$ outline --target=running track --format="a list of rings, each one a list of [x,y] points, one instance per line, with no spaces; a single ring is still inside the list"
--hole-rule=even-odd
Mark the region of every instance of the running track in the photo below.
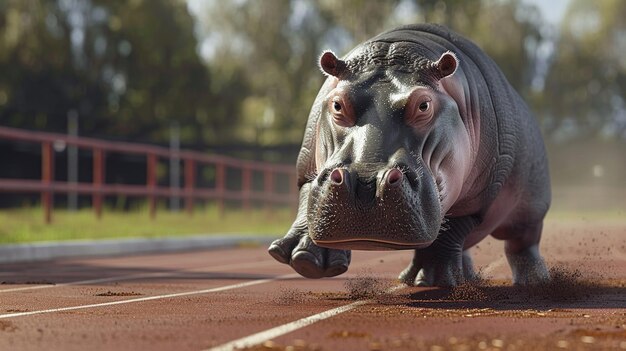
[[[264,247],[105,258],[61,260],[41,263],[0,265],[0,350],[217,350],[250,349],[311,350],[498,349],[517,345],[517,349],[626,348],[626,227],[616,226],[603,228],[600,235],[588,235],[601,232],[595,227],[547,225],[544,253],[549,261],[578,266],[584,262],[585,272],[602,272],[603,287],[595,290],[591,296],[560,301],[500,296],[493,301],[470,297],[468,301],[448,300],[448,290],[406,287],[393,280],[411,259],[411,252],[354,252],[349,273],[332,279],[310,280],[299,277],[288,267],[271,260]],[[491,280],[504,281],[510,277],[500,242],[490,239],[480,245],[474,254],[475,262]],[[347,285],[356,281],[355,276],[383,284],[381,297],[355,299],[349,298]],[[504,289],[505,295],[514,291]]]

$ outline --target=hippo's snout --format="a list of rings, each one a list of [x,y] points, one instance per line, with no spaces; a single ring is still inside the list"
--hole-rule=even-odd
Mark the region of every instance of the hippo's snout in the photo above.
[[[392,168],[379,172],[377,176],[371,176],[359,177],[356,172],[351,172],[344,168],[336,168],[331,171],[329,176],[330,190],[340,192],[352,193],[356,202],[357,206],[366,207],[374,205],[376,198],[382,198],[384,193],[388,193],[393,189],[401,186],[404,176],[402,172],[397,168]]]
[[[377,171],[340,167],[326,170],[321,174],[309,200],[308,220],[310,237],[317,245],[330,248],[371,250],[392,249],[413,249],[427,247],[436,239],[441,221],[440,207],[436,189],[430,179],[426,177],[421,178],[407,167],[384,167]]]

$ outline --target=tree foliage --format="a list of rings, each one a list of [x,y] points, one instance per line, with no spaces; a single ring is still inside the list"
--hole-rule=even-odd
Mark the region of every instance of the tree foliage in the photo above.
[[[626,138],[626,65],[623,56],[626,51],[626,3],[619,0],[586,1],[572,0],[562,26],[551,31],[535,8],[519,0],[498,1],[426,0],[323,0],[203,1],[191,14],[187,2],[180,0],[4,0],[0,4],[0,124],[24,128],[65,132],[68,114],[79,114],[81,134],[113,138],[163,143],[167,141],[170,126],[174,121],[181,126],[183,144],[201,149],[225,145],[247,145],[251,148],[286,145],[291,150],[299,144],[308,111],[323,79],[317,65],[319,54],[325,49],[331,49],[341,56],[360,42],[392,26],[420,22],[439,22],[472,39],[495,59],[510,81],[531,104],[541,121],[547,136],[558,141],[583,137]]]
[[[549,123],[546,127],[546,131],[557,136],[561,139],[576,137],[589,138],[600,136],[606,138],[617,137],[626,138],[626,61],[626,2],[617,0],[589,1],[573,0],[561,25],[561,37],[558,43],[551,68],[547,75],[544,96],[549,99],[543,106],[543,112]]]
[[[10,0],[3,4],[2,12],[0,50],[0,119],[3,124],[18,127],[63,132],[66,128],[66,116],[70,113],[79,114],[82,134],[157,142],[167,141],[171,123],[176,120],[182,127],[182,133],[186,143],[202,145],[207,138],[222,143],[232,132],[240,114],[239,95],[246,94],[245,81],[234,72],[233,78],[217,90],[212,89],[212,74],[198,55],[193,22],[185,2],[164,0],[72,1],[32,1]]]

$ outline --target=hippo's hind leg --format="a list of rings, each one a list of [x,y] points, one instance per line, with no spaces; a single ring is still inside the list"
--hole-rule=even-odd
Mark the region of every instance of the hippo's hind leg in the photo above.
[[[409,265],[399,276],[399,280],[407,285],[426,286],[434,285],[447,286],[452,286],[459,283],[475,280],[479,277],[475,272],[472,260],[469,254],[469,250],[462,251],[461,258],[461,270],[456,264],[456,253],[451,254],[450,264],[445,265],[447,268],[443,270],[448,272],[448,277],[452,277],[456,279],[444,279],[437,284],[435,282],[434,274],[428,274],[427,271],[432,271],[432,267],[426,270],[422,269],[424,261],[432,258],[429,254],[423,250],[416,250],[413,261]],[[447,273],[441,272],[440,276],[445,277]]]
[[[268,250],[269,254],[279,262],[290,265],[293,269],[301,275],[308,278],[319,278],[337,276],[347,271],[351,257],[351,252],[346,250],[327,249],[315,245],[308,235],[308,230],[306,216],[309,186],[306,183],[301,189],[298,213],[296,219],[287,234],[283,238],[273,241]]]
[[[505,253],[513,274],[513,283],[517,285],[529,285],[538,284],[549,280],[550,276],[544,261],[539,252],[539,244],[542,228],[542,221],[535,225],[526,225],[513,227],[509,229],[517,234],[515,238],[505,240]]]
[[[473,217],[451,218],[447,225],[447,229],[441,233],[432,245],[424,249],[420,249],[415,251],[414,259],[404,271],[400,274],[399,279],[406,284],[420,286],[439,286],[443,287],[454,286],[461,284],[467,280],[474,279],[475,275],[469,255],[463,251],[464,240],[479,221]]]
[[[463,274],[465,281],[471,281],[479,279],[479,275],[475,272],[474,268],[473,261],[470,255],[469,250],[464,250],[462,256],[462,264]]]

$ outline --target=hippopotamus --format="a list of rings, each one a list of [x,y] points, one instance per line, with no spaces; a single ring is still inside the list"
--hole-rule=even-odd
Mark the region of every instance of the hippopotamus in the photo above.
[[[285,236],[273,242],[267,251],[278,261],[289,265],[302,276],[309,278],[331,277],[347,272],[352,250],[414,250],[412,261],[398,278],[407,285],[453,287],[477,277],[467,250],[489,235],[504,241],[505,254],[512,271],[513,283],[524,285],[540,283],[551,279],[539,251],[543,220],[551,202],[550,185],[546,153],[539,127],[527,105],[509,83],[494,61],[471,41],[441,25],[422,24],[399,27],[383,33],[357,46],[341,59],[330,51],[323,52],[318,64],[327,78],[312,105],[297,162],[299,205],[295,221]]]

